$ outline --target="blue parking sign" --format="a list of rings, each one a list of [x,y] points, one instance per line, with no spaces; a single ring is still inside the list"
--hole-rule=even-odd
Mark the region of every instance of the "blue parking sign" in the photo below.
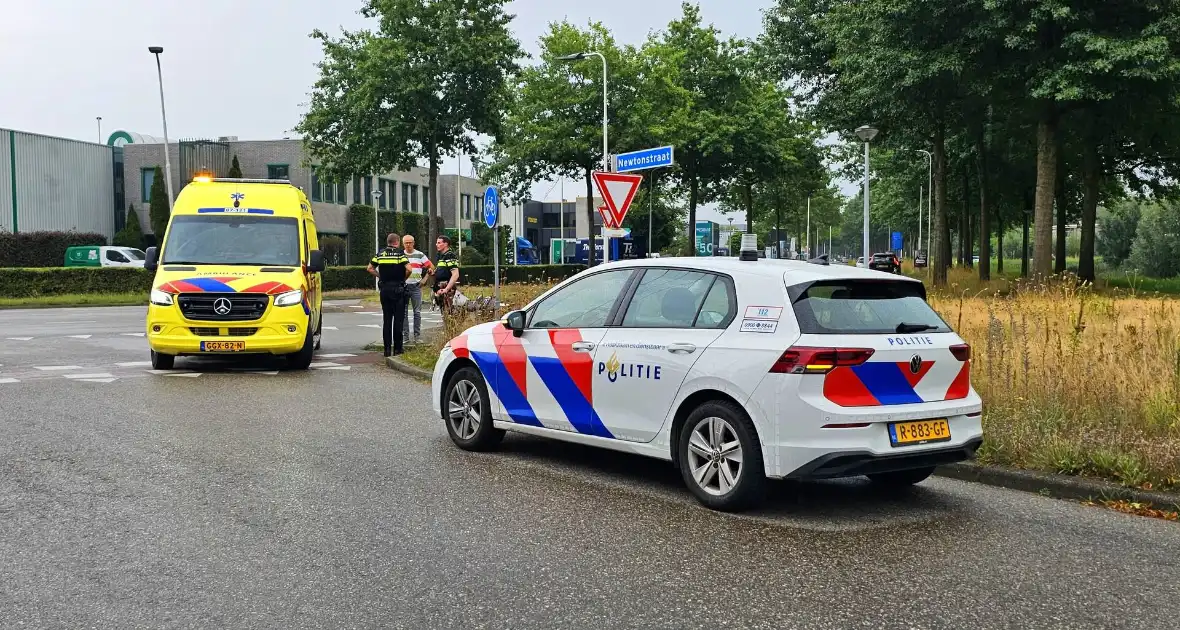
[[[485,223],[489,228],[494,228],[498,222],[499,210],[499,202],[498,191],[495,186],[487,186],[484,196],[483,215]]]

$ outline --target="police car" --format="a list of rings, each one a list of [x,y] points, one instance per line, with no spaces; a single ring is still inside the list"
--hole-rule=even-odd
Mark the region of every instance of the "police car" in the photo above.
[[[432,403],[456,446],[471,451],[493,450],[509,430],[672,461],[699,502],[718,510],[737,510],[757,504],[767,478],[819,479],[864,476],[884,486],[905,486],[925,480],[937,466],[972,458],[982,442],[981,400],[970,384],[970,348],[926,302],[923,283],[903,276],[848,266],[823,266],[800,261],[705,257],[627,260],[593,267],[571,278],[501,320],[472,327],[445,345],[433,374]]]

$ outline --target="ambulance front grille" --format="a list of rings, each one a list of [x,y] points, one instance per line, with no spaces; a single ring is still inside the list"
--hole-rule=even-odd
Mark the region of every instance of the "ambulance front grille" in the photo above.
[[[225,293],[181,293],[177,299],[178,305],[185,318],[194,321],[248,321],[260,319],[264,315],[269,302],[269,296],[261,294]]]

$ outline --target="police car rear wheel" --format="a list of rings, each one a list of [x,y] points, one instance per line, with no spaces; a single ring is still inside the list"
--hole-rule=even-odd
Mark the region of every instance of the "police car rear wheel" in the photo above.
[[[449,436],[458,447],[471,451],[483,451],[495,448],[503,438],[504,432],[493,427],[488,403],[489,399],[485,381],[479,371],[471,367],[465,367],[456,372],[449,381],[444,399],[444,416]]]
[[[162,354],[152,350],[151,353],[151,362],[153,369],[162,370],[169,370],[174,368],[175,356],[173,355]]]
[[[723,401],[710,401],[700,406],[691,413],[679,436],[679,463],[684,481],[699,501],[710,508],[723,511],[736,511],[750,507],[760,501],[765,483],[765,476],[761,450],[756,432],[744,411],[734,403]]]

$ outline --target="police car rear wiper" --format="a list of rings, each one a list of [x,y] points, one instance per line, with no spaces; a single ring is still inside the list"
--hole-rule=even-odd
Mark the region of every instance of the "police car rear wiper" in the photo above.
[[[938,328],[938,326],[926,324],[914,323],[908,323],[902,322],[896,327],[895,332],[900,333],[914,333],[921,332]]]

